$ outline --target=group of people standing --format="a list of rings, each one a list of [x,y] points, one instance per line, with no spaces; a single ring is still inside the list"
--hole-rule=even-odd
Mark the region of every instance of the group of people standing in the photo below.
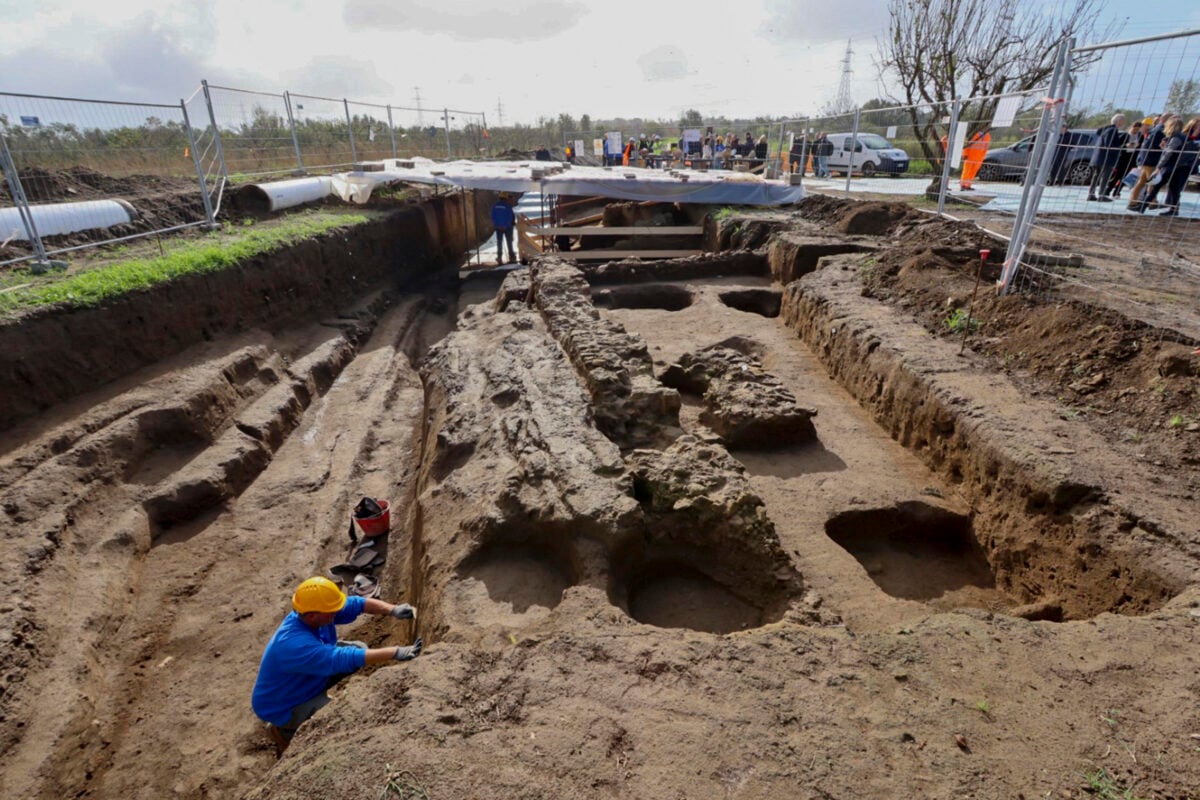
[[[1115,114],[1108,124],[1097,130],[1096,150],[1091,160],[1092,173],[1088,201],[1110,202],[1118,196],[1132,167],[1137,166],[1136,179],[1131,189],[1128,210],[1143,213],[1149,209],[1166,207],[1161,216],[1176,216],[1184,189],[1200,158],[1200,120],[1193,118],[1185,123],[1180,115],[1165,113],[1133,122],[1123,131],[1127,118],[1122,114]],[[1159,190],[1164,187],[1167,192],[1161,205],[1156,200]]]
[[[831,176],[828,166],[828,160],[834,151],[833,143],[829,141],[826,131],[821,131],[811,140],[805,137],[795,138],[789,151],[790,172],[802,175],[806,174],[810,157],[812,161],[812,168],[814,177],[821,178],[827,178]]]
[[[611,156],[605,139],[604,148],[606,165],[639,166],[653,166],[665,162],[682,162],[692,159],[702,159],[707,161],[713,169],[731,168],[735,157],[746,159],[751,168],[762,165],[767,159],[769,148],[767,137],[763,135],[756,140],[752,132],[746,131],[743,138],[731,132],[724,135],[715,134],[710,130],[698,142],[679,140],[668,143],[659,135],[630,137],[620,153]]]

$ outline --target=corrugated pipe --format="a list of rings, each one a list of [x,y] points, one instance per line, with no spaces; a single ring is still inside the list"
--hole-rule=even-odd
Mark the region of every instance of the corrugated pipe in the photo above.
[[[27,206],[39,236],[53,236],[93,229],[102,229],[130,222],[137,217],[137,213],[131,204],[123,200],[97,200],[67,203],[31,205]],[[27,241],[28,236],[17,208],[0,208],[0,241],[11,239]]]
[[[272,212],[314,201],[327,197],[332,192],[331,177],[323,176],[263,183],[248,184],[239,190],[239,202],[249,210],[263,212]]]

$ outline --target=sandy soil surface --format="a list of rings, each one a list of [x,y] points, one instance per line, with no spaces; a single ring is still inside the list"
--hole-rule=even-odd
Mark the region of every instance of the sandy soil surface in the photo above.
[[[685,280],[570,318],[599,337],[583,340],[545,303],[526,309],[521,286],[495,304],[497,285],[474,281],[462,296],[364,297],[355,312],[305,326],[219,338],[0,434],[0,501],[7,532],[0,545],[0,577],[21,589],[2,604],[1,782],[12,797],[255,798],[361,797],[976,798],[1197,797],[1200,587],[1192,576],[1200,532],[1171,522],[1195,505],[1195,344],[1074,306],[1019,300],[982,302],[966,381],[974,396],[947,421],[873,410],[854,392],[834,350],[799,337],[764,297],[782,290],[766,276]],[[248,701],[261,648],[282,617],[293,585],[345,557],[345,517],[361,493],[391,499],[396,509],[382,596],[422,607],[419,632],[406,623],[367,621],[342,634],[383,645],[425,636],[427,652],[414,662],[366,671],[344,683],[278,762]],[[969,291],[980,242],[952,226],[917,227],[900,212],[873,237],[880,249],[801,279],[824,304],[855,298],[864,323],[890,333],[882,347],[916,370],[935,352],[924,379],[950,373],[959,341],[941,322]],[[1083,476],[1125,467],[1161,488],[1122,535],[1137,542],[1054,540],[1066,528],[1081,536],[1123,496],[1116,479],[1103,495],[1017,503],[1018,488],[952,473],[906,433],[977,428],[988,414],[1015,416],[1013,448],[1043,453],[1042,429],[1062,432],[1058,461]],[[727,451],[702,421],[706,399],[684,392],[672,425],[669,394],[632,367],[644,358],[652,379],[683,356],[734,336],[800,405],[814,410],[817,442]],[[658,442],[622,443],[645,432],[613,421],[613,396],[663,415]],[[680,498],[656,509],[653,482],[677,452]],[[817,206],[771,225],[840,224],[844,210]],[[1103,459],[1083,444],[1094,435],[1112,443]],[[1157,573],[1153,549],[1177,571]],[[1012,469],[1037,472],[1033,454]]]
[[[1021,288],[1025,294],[1040,292],[1050,298],[1074,299],[1092,305],[1103,306],[1156,327],[1176,330],[1192,338],[1200,338],[1200,258],[1195,255],[1200,238],[1200,222],[1190,219],[1159,220],[1156,216],[1118,215],[1113,217],[1061,211],[1040,215],[1032,232],[1026,261],[1047,274],[1032,278],[1034,287],[1022,279]],[[984,190],[969,198],[959,194],[944,207],[948,216],[973,223],[1007,237],[1012,234],[1015,214],[981,208],[991,197]],[[907,205],[933,212],[938,204],[921,196],[903,199]],[[896,196],[865,193],[854,195],[866,200],[897,202]],[[821,189],[819,195],[840,201],[845,194]],[[1049,260],[1076,256],[1078,260],[1069,265]],[[1087,187],[1070,187],[1084,196]],[[1125,197],[1112,205],[1124,208]]]

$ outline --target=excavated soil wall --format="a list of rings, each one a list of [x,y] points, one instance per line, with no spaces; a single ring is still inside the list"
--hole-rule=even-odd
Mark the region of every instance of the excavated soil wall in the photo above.
[[[331,314],[368,290],[387,283],[405,285],[432,277],[470,246],[469,234],[489,228],[490,193],[482,193],[474,203],[463,204],[458,194],[431,198],[354,229],[335,231],[248,260],[234,269],[188,276],[95,308],[46,308],[0,325],[0,430],[9,429],[21,420],[179,352],[192,345],[233,332],[259,327],[275,330],[304,319]],[[474,219],[465,225],[465,204],[475,209]]]
[[[1170,541],[1179,520],[1158,518],[1149,502],[1135,508],[1113,498],[1117,484],[1096,470],[1082,470],[1070,457],[1086,444],[1076,440],[1065,447],[1031,402],[1020,419],[1010,419],[983,398],[999,396],[1005,389],[957,356],[957,349],[927,338],[915,323],[903,321],[882,304],[863,305],[855,255],[824,259],[820,269],[785,287],[781,316],[864,408],[870,410],[884,429],[958,489],[973,507],[973,529],[1000,586],[1030,605],[1027,614],[1049,619],[1084,619],[1106,611],[1139,615],[1159,608],[1195,577],[1196,561],[1173,549],[1152,551],[1135,543],[1146,540]],[[1155,536],[1129,536],[1138,525]]]

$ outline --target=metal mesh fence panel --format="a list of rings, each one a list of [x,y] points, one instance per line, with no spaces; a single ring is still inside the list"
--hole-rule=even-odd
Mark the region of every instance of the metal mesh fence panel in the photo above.
[[[350,127],[355,144],[355,152],[358,161],[380,160],[393,157],[397,154],[393,148],[393,134],[388,115],[388,106],[354,101],[347,101],[346,105],[350,115]]]
[[[1026,224],[1028,241],[1005,289],[1082,299],[1110,307],[1128,316],[1200,339],[1200,180],[1197,170],[1200,148],[1200,30],[1163,37],[1078,48],[1069,53],[1070,90],[1059,96],[1061,124],[1051,130],[1039,183],[1040,199]]]
[[[490,149],[490,132],[486,126],[486,121],[482,113],[450,109],[445,112],[449,115],[448,125],[451,157],[472,159],[488,157]]]
[[[1036,129],[1040,116],[1039,102],[1045,90],[971,98],[935,104],[877,107],[786,121],[781,124],[784,170],[800,176],[816,191],[886,197],[944,211],[947,196],[976,201],[963,193],[976,192],[986,196],[1018,194],[1028,164],[1027,141],[1017,148],[1025,154],[1024,161],[1009,163],[999,151],[1027,140]],[[995,208],[996,216],[1012,213],[1009,209]]]
[[[296,135],[303,158],[305,169],[318,171],[339,168],[347,168],[358,160],[357,142],[353,137],[353,129],[348,118],[347,101],[339,99],[289,93]]]
[[[213,113],[220,133],[220,143],[228,173],[233,179],[291,172],[300,169],[292,136],[285,95],[243,90],[220,86],[209,86]],[[192,112],[192,124],[206,144],[213,132],[206,112],[203,116]]]
[[[51,256],[90,246],[209,222],[197,172],[194,148],[183,105],[114,102],[0,93],[0,135],[4,140],[5,184],[0,196],[0,264],[42,258],[35,239],[43,239],[45,254]],[[31,240],[28,222],[32,221],[35,235]]]

